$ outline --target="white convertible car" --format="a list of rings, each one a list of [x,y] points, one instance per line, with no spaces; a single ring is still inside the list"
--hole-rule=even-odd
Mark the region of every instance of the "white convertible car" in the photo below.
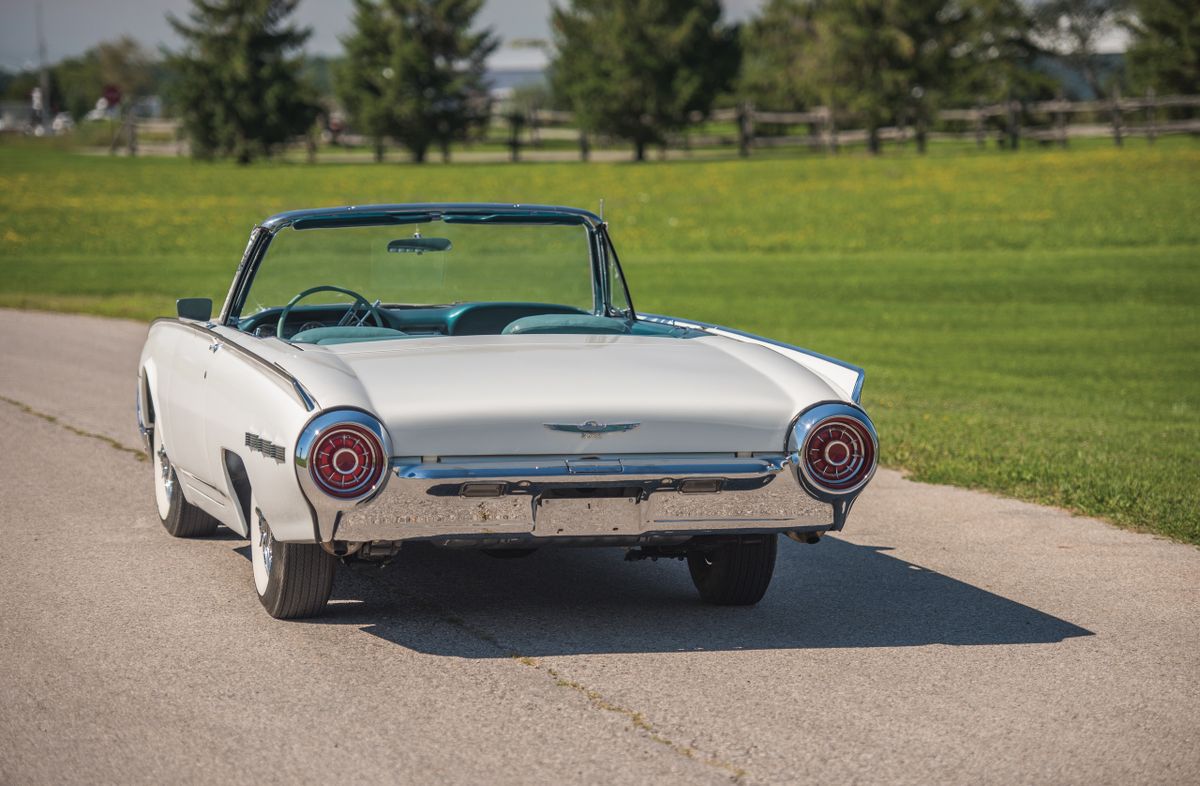
[[[178,300],[178,318],[154,321],[139,362],[137,422],[153,461],[157,509],[167,531],[178,538],[208,535],[219,523],[250,539],[255,589],[268,613],[280,619],[318,614],[329,599],[336,565],[343,560],[388,560],[410,540],[515,557],[549,546],[615,546],[631,558],[685,558],[701,598],[716,604],[749,605],[763,597],[773,573],[779,533],[807,543],[843,526],[853,502],[874,474],[878,451],[876,431],[859,404],[863,370],[826,356],[722,327],[635,311],[604,221],[588,211],[562,207],[489,204],[403,204],[300,210],[273,216],[254,229],[219,315],[208,298]]]

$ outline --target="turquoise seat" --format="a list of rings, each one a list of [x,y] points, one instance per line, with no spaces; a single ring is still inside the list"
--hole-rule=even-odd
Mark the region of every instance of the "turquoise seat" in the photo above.
[[[323,345],[385,340],[406,337],[407,333],[389,328],[362,326],[337,326],[312,328],[298,332],[290,340],[294,343],[307,343]]]
[[[519,318],[510,323],[503,329],[502,334],[508,335],[535,334],[630,334],[629,325],[621,319],[578,314],[543,314]]]

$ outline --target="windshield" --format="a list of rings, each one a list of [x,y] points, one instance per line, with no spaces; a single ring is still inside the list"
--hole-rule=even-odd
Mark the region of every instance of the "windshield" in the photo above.
[[[244,315],[286,304],[298,294],[315,286],[330,285],[360,293],[371,302],[379,301],[383,306],[432,305],[487,301],[553,303],[591,312],[594,307],[589,235],[585,225],[498,223],[445,223],[437,220],[413,224],[305,229],[284,228],[273,239],[252,282],[243,309]],[[346,303],[345,295],[322,291],[305,298],[304,304]]]

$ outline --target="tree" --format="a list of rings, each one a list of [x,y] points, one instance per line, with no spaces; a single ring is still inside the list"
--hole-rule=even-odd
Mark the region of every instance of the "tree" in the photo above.
[[[1135,0],[1133,17],[1125,23],[1134,38],[1128,54],[1134,78],[1144,85],[1155,88],[1161,93],[1200,94],[1200,5],[1194,0]]]
[[[175,97],[180,108],[183,127],[196,157],[233,156],[240,163],[247,163],[257,156],[271,156],[280,146],[311,128],[318,111],[311,87],[301,78],[303,57],[294,53],[306,42],[312,31],[287,22],[300,0],[194,0],[186,22],[168,13],[168,21],[185,42],[183,50],[169,58],[175,74]]]
[[[374,140],[377,160],[382,159],[384,140],[392,136],[408,149],[414,161],[423,162],[430,146],[436,144],[447,161],[451,142],[465,138],[488,122],[490,110],[486,79],[486,60],[499,44],[491,29],[472,33],[471,28],[484,0],[355,0],[354,31],[342,40],[347,54],[337,79],[339,95],[358,127]]]
[[[774,109],[800,108],[816,103],[853,112],[867,126],[869,150],[880,152],[879,128],[892,122],[915,125],[918,148],[924,152],[928,129],[941,105],[975,100],[977,96],[1004,97],[1013,91],[1017,79],[1035,50],[1028,43],[1028,18],[1016,0],[769,0],[762,13],[746,27],[743,90],[761,104]]]
[[[928,127],[933,123],[938,109],[947,105],[960,105],[985,97],[1005,100],[1033,89],[1035,82],[1030,70],[1037,51],[1029,39],[1029,16],[1017,0],[908,0],[903,3],[899,25],[911,44],[908,62],[898,67],[909,72],[907,94],[900,97],[900,116],[915,125],[918,149],[924,153]]]
[[[551,15],[556,54],[551,67],[551,83],[556,95],[571,106],[581,127],[586,131],[611,135],[634,143],[636,160],[643,161],[647,145],[665,143],[667,134],[685,127],[691,113],[708,113],[717,95],[730,87],[738,71],[740,52],[737,27],[720,24],[721,8],[718,0],[573,0],[568,7],[555,7]]]
[[[873,155],[880,152],[879,129],[896,117],[898,108],[910,90],[914,77],[912,62],[916,49],[914,39],[905,28],[905,3],[901,0],[853,0],[830,3],[823,13],[831,30],[831,56],[836,66],[838,78],[832,88],[836,101],[864,119],[868,136],[868,149]]]
[[[824,4],[818,0],[768,0],[761,12],[742,29],[743,54],[739,93],[759,107],[777,111],[803,110],[811,106],[831,103],[830,88],[836,83],[827,26],[821,12]]]
[[[967,53],[966,67],[952,94],[947,99],[948,103],[961,106],[976,101],[1006,101],[1016,96],[1025,97],[1034,96],[1048,98],[1054,96],[1053,79],[1035,69],[1033,65],[1042,52],[1031,36],[1033,25],[1029,12],[1020,0],[974,0],[972,20],[965,30],[965,37],[957,46]]]
[[[1037,36],[1051,53],[1062,55],[1077,68],[1097,96],[1105,96],[1108,92],[1101,83],[1097,63],[1097,46],[1104,37],[1119,27],[1126,4],[1125,0],[1042,0],[1033,9],[1033,21]]]

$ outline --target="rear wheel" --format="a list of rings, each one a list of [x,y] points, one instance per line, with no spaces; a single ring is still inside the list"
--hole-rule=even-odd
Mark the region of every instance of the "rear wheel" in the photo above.
[[[268,613],[276,619],[294,619],[318,615],[323,611],[331,594],[337,559],[316,544],[279,542],[272,536],[269,525],[252,496],[250,543],[254,581],[258,597]]]
[[[216,531],[218,524],[216,520],[184,499],[175,470],[162,442],[161,426],[153,430],[152,451],[152,460],[154,475],[156,504],[160,520],[168,533],[175,537],[190,538],[212,535]]]
[[[719,542],[707,549],[702,543],[687,553],[687,560],[691,577],[704,602],[720,605],[753,605],[763,597],[770,583],[775,565],[777,549],[777,534],[740,536]]]

